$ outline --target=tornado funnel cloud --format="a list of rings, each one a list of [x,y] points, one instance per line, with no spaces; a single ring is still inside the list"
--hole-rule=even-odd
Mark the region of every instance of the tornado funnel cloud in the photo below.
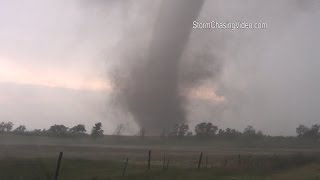
[[[174,123],[182,123],[186,121],[184,106],[183,108],[184,100],[179,91],[178,72],[179,61],[188,41],[192,28],[192,22],[196,20],[203,4],[204,0],[164,0],[161,5],[158,17],[156,20],[150,45],[145,63],[135,70],[127,83],[124,94],[128,108],[138,125],[147,129],[147,133],[157,135],[165,129],[169,129]]]

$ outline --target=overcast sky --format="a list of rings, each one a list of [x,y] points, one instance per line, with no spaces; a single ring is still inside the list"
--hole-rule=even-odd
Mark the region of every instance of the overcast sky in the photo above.
[[[138,54],[148,47],[153,25],[158,13],[160,1],[118,1],[114,0],[104,1],[91,1],[73,0],[67,1],[45,0],[0,0],[0,121],[13,121],[16,125],[23,124],[29,129],[46,128],[53,124],[64,124],[70,126],[81,123],[91,127],[95,122],[102,121],[107,134],[111,134],[118,123],[130,124],[129,133],[135,133],[136,125],[129,113],[119,109],[112,96],[116,91],[110,77],[121,63],[136,63],[124,59],[123,52],[130,54]],[[204,30],[194,29],[184,56],[188,57],[195,51],[207,48],[219,61],[219,73],[188,91],[188,120],[191,125],[202,121],[211,122],[223,128],[230,127],[241,130],[249,124],[264,132],[276,135],[294,135],[296,127],[300,124],[311,125],[320,122],[320,86],[319,79],[320,75],[319,34],[320,4],[315,0],[300,1],[288,0],[277,2],[247,0],[239,2],[235,0],[206,1],[198,20],[204,21],[234,22],[239,21],[268,23],[267,29],[235,30],[210,29]]]

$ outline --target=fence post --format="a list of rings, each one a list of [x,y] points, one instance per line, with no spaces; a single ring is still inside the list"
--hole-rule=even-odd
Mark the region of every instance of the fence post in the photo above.
[[[168,156],[168,160],[166,166],[166,172],[168,170],[170,158]]]
[[[228,159],[226,159],[223,167],[225,168],[228,162]]]
[[[200,169],[200,167],[203,153],[201,152],[199,159],[198,166],[198,172]]]
[[[206,157],[206,166],[204,167],[208,168],[208,154]]]
[[[163,171],[165,171],[165,164],[166,158],[165,160],[165,155],[164,153],[163,164]]]
[[[58,180],[59,175],[59,171],[62,157],[63,156],[63,152],[60,152],[57,165],[56,170],[55,176],[55,180]]]
[[[151,156],[151,150],[149,150],[148,155],[148,170],[150,170],[150,166]]]
[[[127,166],[128,162],[128,158],[126,158],[126,162],[123,170],[122,176],[124,176]]]

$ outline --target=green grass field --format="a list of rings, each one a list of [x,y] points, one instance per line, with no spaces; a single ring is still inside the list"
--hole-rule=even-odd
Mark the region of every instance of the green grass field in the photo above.
[[[195,168],[187,168],[175,166],[169,166],[168,170],[164,172],[161,165],[153,165],[151,170],[147,170],[147,166],[143,164],[130,163],[130,161],[124,176],[122,178],[124,163],[104,160],[63,159],[61,166],[60,175],[60,180],[68,180],[75,179],[79,180],[108,179],[178,179],[182,180],[187,179],[267,179],[320,179],[320,164],[309,160],[302,162],[301,160],[297,161],[293,160],[300,157],[278,157],[278,159],[272,159],[272,157],[262,157],[260,160],[252,161],[253,164],[248,166],[244,165],[236,165],[233,167],[202,167],[199,171]],[[6,159],[2,159],[0,167],[1,171],[1,175],[0,178],[8,180],[13,179],[48,180],[53,178],[56,163],[56,159],[39,159],[35,158],[29,159],[17,159],[10,158]],[[296,163],[294,165],[289,163]]]
[[[173,179],[183,180],[194,179],[285,179],[320,179],[320,152],[316,145],[314,148],[307,148],[306,146],[285,148],[274,145],[270,147],[248,147],[241,145],[228,142],[219,142],[215,144],[203,146],[186,143],[167,144],[155,143],[149,143],[150,139],[133,146],[133,143],[122,143],[131,140],[139,142],[139,138],[125,137],[121,140],[115,137],[107,137],[108,143],[103,140],[77,139],[65,139],[41,137],[28,137],[10,136],[6,137],[2,136],[0,140],[0,180],[46,180],[53,179],[57,163],[58,155],[60,151],[64,152],[61,164],[59,180],[127,179],[129,180],[138,179]],[[151,157],[151,168],[149,171],[147,167],[148,152],[150,148],[152,150]],[[167,171],[163,171],[163,160],[165,154],[166,160],[170,159],[169,165]],[[203,156],[199,172],[197,168],[200,152],[203,152]],[[129,161],[124,177],[122,175],[125,164],[125,160],[128,156]]]

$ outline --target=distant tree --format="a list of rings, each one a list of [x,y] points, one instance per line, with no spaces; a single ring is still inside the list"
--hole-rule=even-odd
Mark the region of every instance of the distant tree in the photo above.
[[[1,122],[0,125],[0,133],[4,133],[5,131],[5,122]]]
[[[86,131],[85,126],[83,124],[79,124],[69,129],[68,133],[72,136],[78,136],[85,135]]]
[[[296,129],[296,131],[298,135],[298,137],[301,137],[313,139],[318,139],[320,136],[320,125],[318,124],[314,124],[316,125],[312,125],[311,128],[308,127],[304,125],[299,125]]]
[[[242,133],[234,129],[231,129],[231,130],[230,134],[235,135],[240,135]]]
[[[195,128],[196,135],[199,136],[204,137],[208,137],[216,135],[217,130],[218,132],[218,127],[213,125],[212,123],[206,123],[202,122],[204,123],[197,124]]]
[[[11,122],[1,122],[0,125],[0,133],[6,133],[11,131],[13,127],[14,124]]]
[[[41,130],[39,128],[40,132],[40,135],[47,136],[49,135],[48,129],[47,131],[45,128]]]
[[[250,139],[258,139],[264,137],[263,133],[261,132],[263,131],[256,131],[255,128],[251,127],[253,126],[248,126],[244,129],[243,134],[243,136]]]
[[[179,124],[175,124],[172,128],[168,135],[172,137],[174,137],[178,136],[179,126]]]
[[[36,136],[40,136],[46,134],[46,132],[45,134],[46,130],[45,132],[40,129],[35,129],[33,130],[28,132],[29,135]]]
[[[256,136],[260,137],[264,136],[262,132],[262,131],[259,130],[256,134]]]
[[[246,136],[254,136],[256,134],[256,130],[251,126],[247,126],[244,130],[243,134]]]
[[[225,131],[225,135],[227,135],[227,136],[232,134],[232,129],[230,128],[226,128]]]
[[[318,124],[314,124],[316,125],[312,125],[311,129],[313,137],[318,137],[319,135],[320,125]]]
[[[47,130],[48,135],[53,136],[64,137],[68,135],[68,127],[67,127],[63,125],[56,125],[56,124],[52,126]]]
[[[178,136],[181,137],[185,136],[189,129],[189,126],[187,124],[183,124],[179,126],[178,132]]]
[[[207,123],[206,131],[209,136],[213,136],[216,135],[217,130],[218,132],[218,127],[213,125],[211,124],[213,123]]]
[[[300,125],[296,128],[296,132],[298,135],[298,137],[303,137],[309,130],[310,129],[306,126],[304,125]]]
[[[316,124],[315,125],[311,125],[313,126],[306,132],[304,136],[309,138],[316,139],[319,137],[319,133],[320,125]]]
[[[100,122],[96,123],[93,127],[91,132],[91,136],[95,138],[102,137],[103,137],[103,133],[104,131],[102,129],[102,124],[103,123]]]
[[[197,136],[207,136],[208,135],[206,131],[206,129],[207,123],[203,123],[205,122],[198,124],[197,124],[195,128],[196,137]]]
[[[118,124],[113,134],[119,136],[121,136],[123,132],[125,129],[125,125],[121,123],[119,124]]]
[[[185,136],[189,129],[189,126],[187,124],[183,124],[179,125],[180,124],[175,124],[172,129],[170,133],[169,132],[169,136],[176,137],[181,137]]]
[[[222,129],[219,129],[218,132],[219,137],[220,136],[224,136],[226,132]]]
[[[145,136],[146,132],[145,128],[141,127],[143,128],[140,128],[139,133],[138,135],[143,139]]]
[[[167,133],[167,129],[163,128],[160,135],[160,138],[163,139],[166,137]]]
[[[193,133],[189,131],[188,133],[187,131],[187,136],[192,136],[193,134]]]
[[[13,133],[20,134],[22,134],[26,132],[26,127],[23,125],[18,126],[15,130],[14,128]]]
[[[241,132],[238,131],[234,129],[228,128],[224,129],[226,130],[220,129],[219,128],[218,134],[220,137],[231,138],[233,138],[241,136]]]

